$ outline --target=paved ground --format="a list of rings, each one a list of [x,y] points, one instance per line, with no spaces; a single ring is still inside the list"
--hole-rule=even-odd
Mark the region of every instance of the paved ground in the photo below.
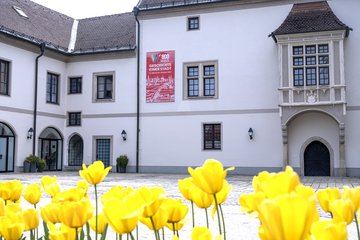
[[[248,216],[240,211],[238,200],[240,195],[244,193],[253,192],[251,182],[253,177],[245,176],[240,176],[230,175],[227,179],[233,187],[233,191],[229,194],[228,199],[223,205],[223,209],[225,216],[227,236],[227,240],[251,240],[259,239],[257,234],[259,223],[257,219]],[[158,174],[137,174],[129,173],[125,174],[115,173],[110,173],[106,178],[98,187],[100,194],[104,193],[113,186],[129,186],[136,188],[144,185],[149,187],[160,185],[164,187],[169,197],[181,198],[181,194],[178,189],[177,184],[178,180],[189,176],[190,175]],[[77,172],[46,172],[42,174],[38,173],[30,173],[0,174],[0,181],[15,179],[19,179],[26,184],[35,182],[39,183],[40,178],[44,175],[52,175],[56,173],[58,180],[61,184],[62,189],[76,186],[76,182],[81,179]],[[337,187],[341,188],[345,185],[352,187],[360,186],[360,178],[340,178],[318,177],[305,177],[300,180],[306,185],[311,186],[316,190],[328,187]],[[139,239],[154,239],[152,231],[148,230],[144,225],[139,226]],[[180,231],[180,240],[186,240],[190,239],[191,223],[190,215],[188,215],[189,221],[182,231]],[[204,210],[195,210],[196,225],[205,225],[205,215]],[[348,225],[349,239],[357,239],[355,224]],[[217,228],[216,221],[210,221],[212,232],[217,235]],[[115,239],[114,234],[110,233],[106,239]],[[49,201],[49,197],[44,196],[43,204]],[[93,189],[91,188],[88,194],[93,198]],[[321,213],[322,218],[328,218],[327,214]],[[166,235],[170,236],[170,231],[166,230]],[[166,237],[167,240],[172,238]]]

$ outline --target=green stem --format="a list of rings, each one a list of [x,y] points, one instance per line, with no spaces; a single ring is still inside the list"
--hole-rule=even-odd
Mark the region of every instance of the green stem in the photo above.
[[[180,231],[176,230],[176,234],[179,239],[179,232]]]
[[[191,200],[192,214],[192,225],[193,229],[195,226],[194,211],[194,204],[192,200]]]
[[[216,194],[214,194],[214,198],[215,202],[216,210],[218,218],[219,230],[220,235],[222,235],[221,225],[220,214],[218,206],[217,197],[216,199]]]
[[[206,225],[209,230],[209,226],[208,215],[207,208],[205,208],[206,221]]]
[[[78,233],[77,228],[73,228],[75,229],[76,239],[77,240],[78,240]]]
[[[222,239],[226,240],[226,234],[225,223],[224,214],[223,213],[221,204],[219,204],[220,211],[223,225],[223,229],[224,235],[223,237],[225,237]]]
[[[355,212],[354,216],[355,214],[355,220],[357,232],[358,238],[360,240],[360,232],[358,222],[357,215]]]
[[[131,240],[135,240],[135,239],[132,234],[131,232],[129,233]]]
[[[160,240],[159,234],[158,233],[156,229],[155,230],[155,225],[152,217],[150,217],[150,218],[152,225],[154,231],[155,237],[156,240]]]
[[[138,240],[138,226],[136,226],[136,239]]]
[[[97,191],[97,186],[96,184],[94,185],[95,191],[95,197],[96,209],[95,222],[96,220],[95,225],[95,239],[97,240],[98,238],[98,233],[97,235],[98,231],[98,206]]]
[[[120,234],[119,237],[120,240],[122,240],[122,234]]]
[[[176,233],[175,228],[175,223],[172,223],[173,231],[173,235],[177,234]]]
[[[165,239],[164,226],[162,229],[162,236],[163,240],[165,240]]]

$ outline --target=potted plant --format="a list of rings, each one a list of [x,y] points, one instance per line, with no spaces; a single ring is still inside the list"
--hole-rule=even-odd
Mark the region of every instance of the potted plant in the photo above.
[[[117,164],[117,172],[125,173],[126,172],[126,168],[128,164],[128,158],[126,154],[122,154],[124,155],[120,155],[116,160]]]
[[[44,159],[38,158],[36,164],[38,171],[38,172],[42,172],[46,167],[46,161]]]
[[[31,154],[25,158],[24,163],[24,172],[36,172],[37,170],[37,161],[38,157]]]

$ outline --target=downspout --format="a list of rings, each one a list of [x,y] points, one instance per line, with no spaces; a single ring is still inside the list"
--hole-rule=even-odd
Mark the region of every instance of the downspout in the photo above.
[[[137,17],[139,12],[139,8],[138,7],[134,7],[133,12],[134,13],[137,24],[137,101],[136,120],[136,173],[139,173],[139,148],[140,120],[140,23]]]
[[[37,104],[38,86],[38,61],[41,56],[43,56],[45,49],[45,43],[42,43],[39,45],[41,53],[36,57],[35,64],[35,79],[34,100],[34,104],[33,123],[33,131],[34,129],[33,136],[33,142],[32,151],[32,155],[37,155],[35,154],[36,140],[36,133],[37,127],[36,129],[37,115]]]

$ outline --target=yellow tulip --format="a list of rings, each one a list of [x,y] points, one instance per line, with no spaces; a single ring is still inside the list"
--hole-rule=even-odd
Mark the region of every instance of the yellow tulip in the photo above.
[[[184,219],[180,221],[175,223],[171,223],[167,222],[165,226],[172,231],[177,231],[181,230],[187,221],[188,220]]]
[[[161,187],[154,187],[152,188],[142,187],[137,190],[137,191],[142,201],[143,208],[142,211],[142,217],[151,217],[156,214],[162,203],[165,199],[165,190]]]
[[[279,240],[300,240],[305,239],[309,236],[311,224],[319,219],[319,215],[316,208],[315,198],[307,198],[295,193],[285,194],[272,199],[267,199],[263,200],[259,207],[259,219],[262,224],[259,230],[259,235],[261,239],[272,240],[274,239]]]
[[[196,226],[198,227],[194,227],[191,234],[191,239],[194,240],[212,240],[212,236],[211,232],[208,228],[204,227],[202,227]]]
[[[120,207],[123,201],[117,199],[108,200],[104,205],[103,211],[108,223],[113,230],[119,234],[131,233],[134,230],[138,223],[140,212],[138,204],[132,204],[132,201],[128,201],[126,205]]]
[[[65,202],[67,203],[61,205],[60,219],[62,223],[63,223],[67,226],[73,228],[79,228],[81,227],[92,217],[93,209],[89,200],[85,198],[81,200],[76,202]]]
[[[325,188],[327,189],[322,189],[317,191],[316,195],[322,209],[326,212],[330,212],[330,208],[329,207],[331,202],[333,201],[341,198],[340,192],[338,188]]]
[[[301,184],[299,185],[295,188],[295,192],[305,197],[310,197],[310,198],[314,197],[315,193],[313,188],[309,186],[305,186]]]
[[[98,234],[102,234],[107,224],[107,220],[104,214],[102,213],[98,215],[98,227],[97,232]],[[89,220],[89,224],[92,230],[95,231],[96,231],[96,217],[95,215]]]
[[[264,192],[267,198],[274,198],[281,195],[290,193],[295,190],[298,185],[300,184],[300,180],[298,175],[293,170],[290,166],[287,166],[285,171],[277,173],[269,173],[265,171],[260,173],[253,178],[253,187],[255,192]]]
[[[214,196],[203,191],[199,188],[195,186],[194,186],[191,191],[192,200],[196,205],[199,208],[206,209],[210,207],[214,201]]]
[[[179,189],[182,194],[184,198],[190,201],[192,200],[191,194],[192,188],[194,185],[191,177],[190,177],[179,180],[178,181],[178,185]]]
[[[158,209],[158,211],[153,216],[149,217],[141,217],[140,219],[141,223],[142,223],[147,226],[150,230],[155,230],[157,231],[165,226],[167,222],[168,218],[168,213],[166,209],[162,207]]]
[[[51,197],[55,197],[55,195],[61,191],[59,183],[57,181],[56,176],[51,177],[49,176],[43,176],[40,181],[41,185],[46,193],[50,195]]]
[[[3,216],[5,211],[5,202],[1,197],[0,199],[0,216]]]
[[[41,219],[42,217],[43,221],[49,224],[49,223],[53,223],[53,224],[61,222],[60,220],[60,216],[62,209],[61,210],[61,205],[57,203],[50,203],[44,207],[40,207]]]
[[[23,219],[25,226],[25,231],[30,230],[36,229],[38,227],[39,223],[39,214],[37,210],[33,208],[29,208],[31,209],[27,209],[22,212]]]
[[[354,218],[355,209],[354,209],[351,201],[350,200],[346,200],[340,199],[339,200],[335,200],[330,203],[330,212],[332,213],[333,217],[333,221],[337,222],[341,222],[343,221],[349,224],[351,223],[353,218]]]
[[[229,193],[230,193],[232,189],[232,185],[228,184],[228,183],[225,179],[223,185],[223,186],[220,192],[217,193],[216,196],[218,204],[221,204],[225,202]]]
[[[344,222],[337,222],[326,220],[322,220],[316,222],[312,224],[311,229],[311,239],[316,240],[347,240],[348,238],[346,223]]]
[[[83,188],[79,188],[75,187],[77,188],[70,188],[64,191],[57,193],[55,197],[53,197],[52,202],[54,203],[58,203],[75,202],[79,201],[85,197],[86,193]]]
[[[38,184],[29,184],[24,193],[24,196],[25,200],[29,202],[30,204],[35,205],[38,203],[39,203],[41,196],[41,192],[40,185]]]
[[[82,165],[83,170],[80,170],[79,173],[82,178],[86,180],[89,184],[96,185],[102,182],[104,178],[105,178],[112,167],[110,166],[106,168],[105,167],[102,161],[95,161],[95,162],[91,164],[90,164],[87,168],[85,164]]]
[[[0,198],[4,199],[6,201],[10,201],[17,202],[20,198],[24,187],[21,182],[22,181],[16,180],[10,180],[12,181],[1,182],[0,185]]]
[[[344,186],[343,189],[342,196],[341,194],[342,199],[347,199],[351,201],[354,209],[357,210],[360,208],[360,187],[352,188],[347,187],[349,186]]]
[[[52,223],[48,223],[49,232],[49,236],[51,240],[75,240],[76,238],[76,233],[73,228],[69,228],[69,227],[63,224],[60,225],[60,228],[58,228]]]
[[[77,183],[77,188],[83,189],[86,194],[88,191],[88,183],[84,180],[79,180]]]
[[[19,240],[24,230],[24,223],[17,221],[17,220],[7,216],[0,216],[0,235],[6,240]]]
[[[188,212],[188,207],[186,204],[182,203],[181,199],[176,200],[171,198],[167,198],[163,204],[163,206],[167,211],[168,213],[168,217],[167,222],[172,223],[176,223],[180,221],[185,218],[185,217]]]
[[[227,171],[235,169],[233,167],[225,170],[224,171],[222,163],[217,160],[213,159],[207,159],[201,167],[197,167],[196,169],[189,167],[188,170],[193,180],[194,185],[195,185],[205,192],[209,194],[215,194],[222,190],[223,183],[227,174]]]
[[[255,216],[257,216],[258,208],[263,200],[264,200],[266,196],[265,195],[263,192],[258,192],[256,193],[242,194],[239,199],[239,202],[241,207],[241,211],[249,213],[255,212]]]

